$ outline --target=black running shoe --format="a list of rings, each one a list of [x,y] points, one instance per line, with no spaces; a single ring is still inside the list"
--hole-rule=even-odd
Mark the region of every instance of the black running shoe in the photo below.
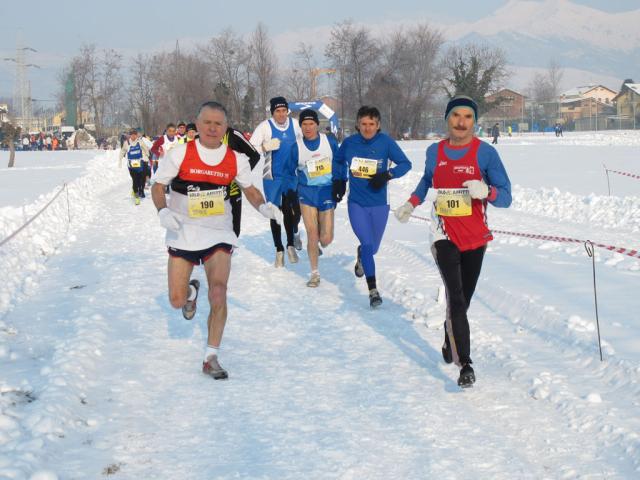
[[[445,363],[449,364],[453,362],[452,352],[451,347],[448,341],[445,340],[445,341],[442,347],[442,353],[443,359]]]
[[[196,290],[196,297],[192,300],[187,300],[186,304],[182,307],[182,311],[183,317],[187,320],[191,320],[195,316],[197,305],[196,305],[198,293],[199,292],[200,284],[199,280],[194,279],[188,284],[194,286]]]
[[[372,308],[376,308],[382,304],[383,303],[381,298],[377,289],[373,289],[369,290],[369,294],[370,306]]]
[[[357,259],[355,264],[354,271],[356,277],[360,278],[364,276],[364,270],[362,265],[360,253],[362,247],[358,246],[357,253]]]
[[[475,382],[475,374],[473,369],[469,363],[463,365],[462,369],[460,371],[460,375],[458,381],[458,385],[463,388],[467,388],[472,386]]]

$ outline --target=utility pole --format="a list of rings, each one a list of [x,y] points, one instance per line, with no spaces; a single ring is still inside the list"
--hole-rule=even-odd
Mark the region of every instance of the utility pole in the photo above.
[[[14,109],[17,113],[16,117],[19,117],[25,130],[29,131],[32,114],[30,83],[27,77],[26,69],[29,67],[40,68],[38,65],[27,63],[25,59],[27,51],[36,52],[33,48],[21,45],[21,40],[18,36],[15,58],[4,58],[5,61],[10,61],[15,62],[16,68],[14,94]]]

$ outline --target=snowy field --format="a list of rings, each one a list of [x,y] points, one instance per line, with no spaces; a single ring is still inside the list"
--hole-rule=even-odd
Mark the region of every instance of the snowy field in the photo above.
[[[269,224],[245,202],[241,246],[234,255],[229,292],[229,315],[220,362],[230,371],[229,382],[215,382],[200,372],[206,329],[206,303],[201,301],[194,322],[186,322],[168,303],[166,288],[166,252],[156,212],[148,198],[138,208],[131,203],[127,170],[117,168],[116,152],[62,152],[35,154],[18,152],[16,171],[0,170],[0,242],[52,199],[65,180],[69,185],[34,222],[0,249],[0,479],[346,479],[490,478],[495,479],[625,479],[640,478],[640,259],[596,248],[598,305],[604,360],[599,360],[590,259],[581,243],[552,242],[499,233],[489,247],[469,315],[477,384],[464,392],[456,386],[458,369],[441,361],[444,305],[440,278],[430,253],[425,220],[415,218],[404,226],[391,217],[376,262],[383,307],[370,311],[365,282],[352,275],[356,244],[343,202],[336,211],[336,238],[319,262],[323,282],[317,290],[305,287],[309,265],[304,251],[299,264],[275,271]],[[640,131],[587,134],[531,135],[501,138],[498,148],[513,183],[514,203],[509,210],[489,208],[489,226],[500,231],[572,238],[640,250],[640,179],[610,173],[610,197],[604,167],[640,175]],[[402,142],[402,146],[414,162],[413,172],[391,183],[392,208],[405,201],[420,178],[427,142]],[[429,217],[428,205],[415,210],[416,217]]]

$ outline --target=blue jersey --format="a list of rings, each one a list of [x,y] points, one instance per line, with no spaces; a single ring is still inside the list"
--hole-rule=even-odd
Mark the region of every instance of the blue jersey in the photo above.
[[[143,160],[143,155],[141,146],[139,142],[129,146],[127,153],[128,167],[135,171],[140,171],[144,169],[142,164]]]
[[[275,127],[272,119],[269,119],[269,124],[271,128],[271,138],[276,138],[280,140],[280,146],[278,149],[271,152],[272,160],[272,174],[274,178],[286,176],[286,169],[290,158],[292,145],[296,144],[296,133],[293,125],[293,121],[289,120],[289,125],[287,129],[283,131]]]
[[[485,142],[480,142],[477,154],[477,162],[484,182],[490,187],[494,187],[496,191],[495,198],[490,194],[488,200],[492,205],[498,207],[508,207],[511,203],[512,199],[511,194],[511,184],[498,153],[495,148]],[[418,198],[421,204],[424,200],[428,190],[432,185],[432,181],[437,161],[438,143],[434,143],[427,148],[424,174],[412,195]],[[461,159],[469,150],[470,146],[457,147],[453,147],[446,144],[444,148],[446,156],[453,161]]]
[[[372,139],[367,140],[359,133],[347,137],[341,145],[333,160],[333,179],[344,180],[348,178],[350,187],[348,201],[356,203],[363,207],[388,205],[387,190],[387,185],[375,191],[370,185],[367,177],[358,175],[358,162],[369,162],[374,165],[376,173],[389,171],[393,178],[399,178],[406,174],[411,168],[411,162],[395,141],[385,133],[378,132]],[[389,169],[391,161],[396,165]]]
[[[332,177],[331,173],[326,175],[310,178],[306,163],[307,158],[301,158],[300,148],[297,141],[292,147],[290,160],[287,169],[289,176],[297,173],[299,185],[321,186],[331,184]],[[320,148],[322,139],[326,138],[330,148],[331,155],[329,160],[333,165],[333,160],[338,150],[338,145],[336,139],[320,133],[316,139],[310,140],[303,138],[302,141],[307,150],[311,152],[317,152]],[[330,153],[328,152],[320,152],[323,153]]]

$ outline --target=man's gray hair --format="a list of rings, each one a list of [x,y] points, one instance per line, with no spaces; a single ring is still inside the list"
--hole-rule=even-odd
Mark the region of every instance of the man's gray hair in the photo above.
[[[200,107],[197,114],[197,118],[199,118],[201,113],[205,108],[209,108],[214,110],[221,111],[224,115],[226,121],[228,116],[226,108],[221,103],[214,101],[209,101],[204,103],[200,106]]]

